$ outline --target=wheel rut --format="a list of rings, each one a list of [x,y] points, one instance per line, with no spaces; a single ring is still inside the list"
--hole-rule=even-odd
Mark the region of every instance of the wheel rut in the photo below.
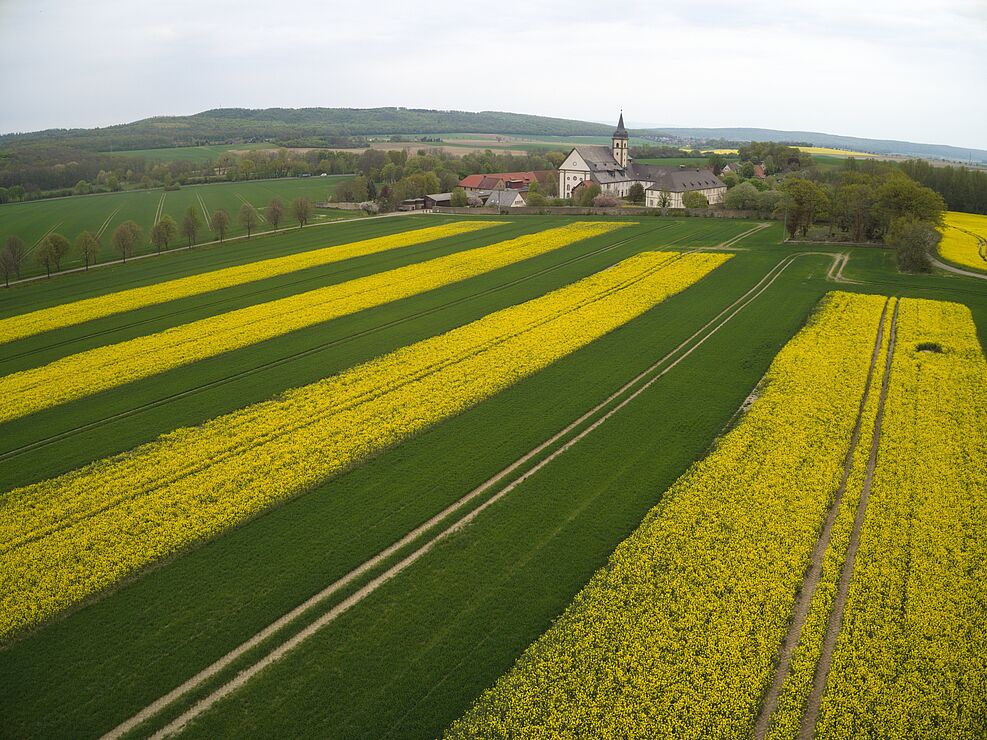
[[[776,669],[763,699],[755,724],[754,738],[761,740],[766,736],[772,717],[777,709],[783,687],[791,671],[791,663],[809,613],[811,602],[821,580],[823,561],[852,471],[855,454],[859,444],[865,410],[870,394],[876,369],[879,362],[890,299],[885,303],[880,316],[868,371],[844,463],[839,485],[826,517],[821,531],[810,554],[810,563],[794,606],[791,621],[780,646],[776,661]],[[845,255],[838,255],[830,269],[830,274],[840,266]]]

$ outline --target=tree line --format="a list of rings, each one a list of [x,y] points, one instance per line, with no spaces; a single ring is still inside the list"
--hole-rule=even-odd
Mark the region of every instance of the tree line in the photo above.
[[[230,214],[224,209],[213,210],[206,225],[195,206],[189,206],[178,223],[171,215],[164,214],[151,228],[146,241],[143,228],[131,219],[118,224],[110,236],[110,244],[124,263],[143,245],[150,244],[159,254],[181,238],[190,250],[198,241],[198,236],[205,225],[212,232],[214,241],[223,242],[229,232],[232,221]],[[102,246],[99,234],[86,230],[78,234],[74,243],[63,235],[55,232],[47,234],[34,247],[33,256],[38,265],[44,268],[47,278],[61,270],[64,259],[74,251],[83,262],[85,271],[95,263]],[[253,205],[244,202],[237,214],[237,219],[249,239],[262,218],[275,230],[279,229],[285,217],[285,206],[279,198],[270,201],[261,215]],[[19,236],[13,235],[7,238],[0,252],[0,271],[7,287],[11,279],[19,279],[30,250]],[[313,214],[313,204],[308,198],[298,197],[290,204],[289,213],[300,228],[308,224]]]
[[[932,188],[941,194],[950,209],[970,213],[987,214],[987,171],[972,169],[962,166],[935,166],[924,160],[908,160],[900,164],[901,170],[918,182]]]

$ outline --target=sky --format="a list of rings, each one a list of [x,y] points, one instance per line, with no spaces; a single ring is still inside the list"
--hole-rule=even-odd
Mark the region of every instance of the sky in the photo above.
[[[683,2],[556,0],[477,2],[434,0],[354,2],[283,0],[276,2],[189,0],[0,0],[0,133],[121,123],[157,115],[182,115],[220,107],[406,107],[465,110],[499,110],[612,123],[622,107],[628,127],[686,126],[690,127],[745,126],[906,140],[987,149],[987,0],[687,0]]]

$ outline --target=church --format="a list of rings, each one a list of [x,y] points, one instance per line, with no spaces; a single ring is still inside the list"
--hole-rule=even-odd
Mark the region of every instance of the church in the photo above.
[[[572,149],[558,169],[559,197],[569,198],[577,186],[589,182],[599,185],[602,192],[625,198],[633,184],[639,183],[645,188],[646,206],[653,207],[683,208],[682,197],[687,191],[698,191],[704,194],[710,204],[721,203],[727,189],[725,184],[708,169],[660,166],[634,163],[629,153],[629,138],[621,112],[616,131],[613,133],[611,146],[599,145],[578,146]]]

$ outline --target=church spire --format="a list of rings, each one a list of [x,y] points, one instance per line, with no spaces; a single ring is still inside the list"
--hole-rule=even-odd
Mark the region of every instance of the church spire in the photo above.
[[[622,110],[621,110],[617,127],[616,131],[614,133],[614,138],[618,137],[627,138],[628,136],[624,123],[623,118]]]

